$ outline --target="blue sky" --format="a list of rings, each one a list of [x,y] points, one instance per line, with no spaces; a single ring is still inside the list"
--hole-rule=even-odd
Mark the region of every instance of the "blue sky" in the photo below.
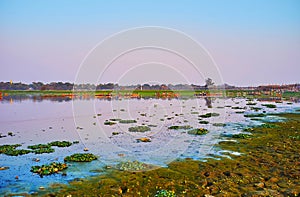
[[[162,26],[177,29],[191,36],[205,47],[217,63],[224,81],[231,84],[246,85],[294,83],[299,82],[300,65],[300,0],[250,0],[170,1],[98,1],[68,0],[62,1],[0,0],[0,64],[1,68],[0,81],[6,81],[10,80],[26,82],[39,81],[74,81],[79,66],[83,59],[94,46],[106,37],[125,29],[142,26]]]

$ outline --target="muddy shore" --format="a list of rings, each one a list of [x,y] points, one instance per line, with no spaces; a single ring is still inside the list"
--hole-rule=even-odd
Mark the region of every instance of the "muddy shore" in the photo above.
[[[72,182],[68,185],[54,185],[31,196],[45,196],[153,196],[157,195],[159,191],[165,190],[171,196],[299,196],[300,192],[300,114],[281,114],[280,116],[287,118],[287,122],[274,123],[275,127],[271,128],[254,128],[247,131],[252,134],[250,138],[242,139],[235,139],[236,141],[227,141],[219,143],[218,147],[224,150],[228,150],[243,153],[238,156],[233,154],[227,153],[230,158],[214,159],[210,159],[206,162],[197,161],[189,159],[182,161],[175,161],[169,164],[169,168],[159,168],[152,170],[139,172],[121,171],[113,169],[105,169],[107,173],[87,179],[79,179]]]

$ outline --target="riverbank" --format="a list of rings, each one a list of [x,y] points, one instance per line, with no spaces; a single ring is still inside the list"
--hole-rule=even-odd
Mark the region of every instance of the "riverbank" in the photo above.
[[[243,153],[239,156],[228,153],[231,159],[227,158],[223,158],[220,160],[210,159],[206,162],[197,161],[188,159],[183,161],[177,161],[170,163],[168,168],[160,168],[153,170],[138,172],[120,171],[113,169],[105,169],[107,173],[87,179],[78,179],[72,182],[68,185],[53,185],[52,187],[38,193],[35,195],[55,196],[154,196],[160,191],[164,190],[171,196],[202,196],[206,195],[223,196],[298,196],[300,189],[300,157],[299,153],[300,147],[299,139],[300,133],[300,114],[284,114],[280,115],[288,119],[286,122],[274,123],[275,127],[268,128],[260,127],[246,130],[252,134],[250,138],[240,139],[236,139],[236,143],[232,141],[222,142],[218,145],[221,149]]]

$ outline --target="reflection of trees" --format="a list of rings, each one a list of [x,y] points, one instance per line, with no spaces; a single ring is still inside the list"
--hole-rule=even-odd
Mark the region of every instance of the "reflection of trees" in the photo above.
[[[206,102],[206,106],[209,108],[212,108],[213,98],[209,97],[206,97],[204,98]]]

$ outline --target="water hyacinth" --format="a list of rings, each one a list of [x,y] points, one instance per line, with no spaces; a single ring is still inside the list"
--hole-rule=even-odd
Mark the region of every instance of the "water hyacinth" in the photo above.
[[[94,160],[97,160],[97,156],[94,155],[90,153],[78,153],[74,154],[70,156],[65,157],[64,160],[66,162],[90,162]]]

